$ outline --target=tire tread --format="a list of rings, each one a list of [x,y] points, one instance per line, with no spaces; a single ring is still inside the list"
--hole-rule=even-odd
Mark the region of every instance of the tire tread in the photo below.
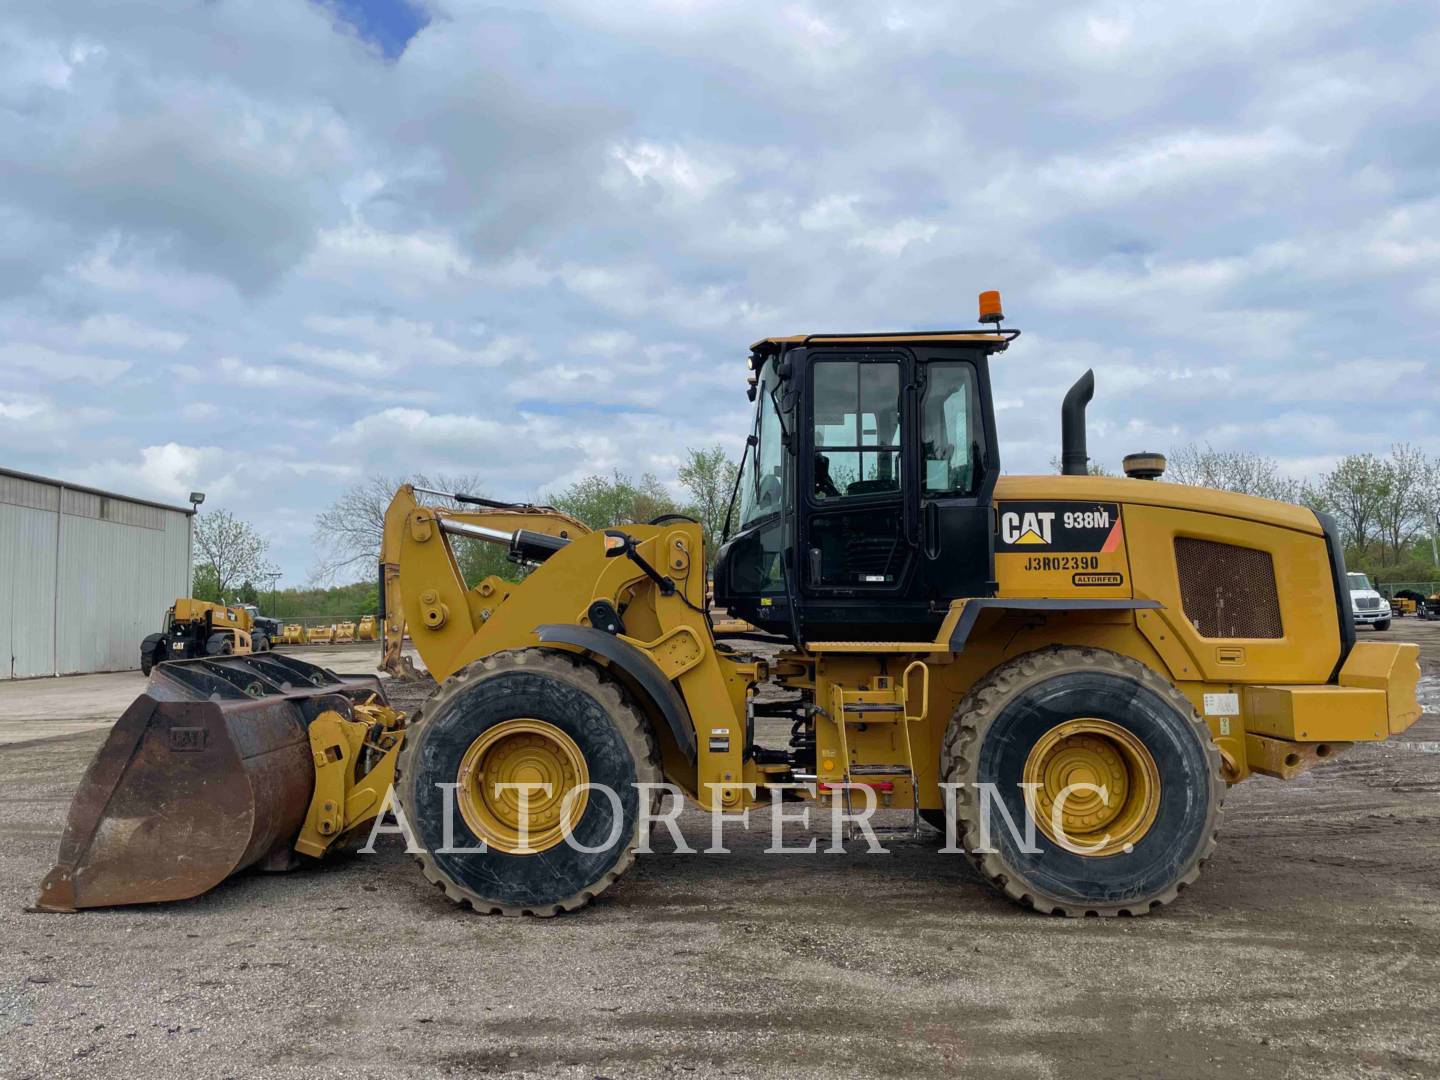
[[[1226,787],[1221,774],[1221,758],[1207,725],[1181,691],[1158,673],[1138,661],[1107,650],[1092,647],[1054,646],[1021,655],[999,666],[975,684],[958,705],[948,725],[941,752],[941,776],[948,782],[962,785],[956,789],[957,839],[980,874],[996,889],[1016,902],[1044,913],[1072,917],[1142,916],[1168,904],[1198,879],[1203,866],[1216,849]],[[1028,686],[1060,673],[1085,669],[1134,679],[1166,700],[1193,725],[1209,764],[1213,814],[1202,846],[1190,865],[1165,889],[1149,899],[1108,904],[1085,903],[1044,896],[1014,878],[998,852],[975,852],[971,841],[978,843],[980,801],[968,785],[989,727],[1013,696]]]
[[[659,783],[661,779],[659,749],[649,725],[624,688],[596,664],[574,654],[552,649],[525,648],[499,652],[474,662],[447,678],[415,714],[407,727],[407,736],[396,762],[395,789],[403,807],[414,774],[410,767],[410,755],[427,712],[433,715],[447,702],[480,678],[503,671],[516,670],[551,675],[581,687],[605,708],[634,758],[637,782]],[[584,907],[614,884],[634,863],[641,824],[637,814],[637,831],[615,864],[598,881],[553,904],[533,906],[510,906],[487,900],[450,878],[436,863],[428,851],[413,855],[425,878],[457,905],[467,906],[476,913],[547,918]],[[659,792],[651,790],[650,814],[658,809]]]

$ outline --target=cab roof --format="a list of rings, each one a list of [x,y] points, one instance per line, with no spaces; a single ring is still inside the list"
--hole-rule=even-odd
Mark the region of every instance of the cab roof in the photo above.
[[[976,343],[988,345],[995,349],[1002,349],[1017,335],[1016,331],[1007,330],[998,332],[981,330],[967,331],[909,331],[873,333],[851,333],[796,335],[769,337],[755,342],[751,347],[752,351],[764,351],[790,345],[800,345],[812,342],[831,344],[935,344]]]

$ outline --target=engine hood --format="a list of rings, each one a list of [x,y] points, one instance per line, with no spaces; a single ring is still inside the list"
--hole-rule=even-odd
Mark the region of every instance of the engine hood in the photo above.
[[[1018,500],[1063,500],[1109,502],[1155,506],[1227,516],[1295,530],[1317,536],[1325,535],[1314,511],[1301,506],[1197,486],[1115,477],[1047,475],[1043,476],[1002,476],[996,484],[995,501]]]

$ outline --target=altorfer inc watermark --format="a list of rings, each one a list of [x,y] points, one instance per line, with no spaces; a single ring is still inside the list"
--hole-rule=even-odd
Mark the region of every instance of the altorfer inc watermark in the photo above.
[[[676,854],[729,854],[725,841],[727,828],[750,832],[751,809],[769,809],[770,841],[765,854],[819,854],[820,837],[812,834],[806,843],[787,836],[787,825],[811,832],[812,811],[824,811],[814,783],[769,784],[770,805],[729,812],[710,809],[710,846],[698,850],[687,841],[678,821],[687,804],[685,792],[671,783],[637,783],[639,839],[634,851],[648,855],[655,825],[666,829]],[[945,842],[940,853],[964,853],[957,825],[957,805],[962,788],[970,787],[978,801],[978,834],[971,852],[992,853],[997,821],[1021,853],[1038,854],[1035,807],[1039,784],[1021,784],[1023,809],[1018,822],[995,783],[967,784],[943,783]],[[579,853],[594,854],[613,849],[621,841],[625,826],[624,802],[617,790],[605,784],[585,783],[566,790],[559,812],[563,842]],[[845,854],[847,841],[863,840],[867,854],[888,854],[871,821],[880,808],[875,789],[867,784],[850,784],[849,800],[841,798],[842,784],[826,784],[830,841],[823,853]],[[1109,801],[1106,786],[1080,782],[1059,791],[1050,808],[1047,836],[1064,850],[1083,856],[1107,847],[1110,835],[1082,844],[1065,829],[1066,802],[1079,793]],[[372,855],[379,836],[400,835],[409,854],[426,852],[391,786],[386,793],[361,852]],[[508,850],[513,854],[529,854],[541,849],[531,847],[530,799],[535,795],[552,796],[552,785],[541,782],[495,783],[496,794],[514,793],[516,845]],[[432,853],[446,855],[486,854],[490,848],[482,841],[457,841],[456,809],[458,783],[436,783],[442,794],[442,843]],[[610,801],[610,833],[599,843],[586,843],[574,835],[579,799],[599,797]],[[721,788],[756,793],[756,785],[708,784],[714,797]],[[661,796],[655,803],[663,812],[652,812],[652,796]],[[810,797],[806,799],[787,798],[787,793]]]

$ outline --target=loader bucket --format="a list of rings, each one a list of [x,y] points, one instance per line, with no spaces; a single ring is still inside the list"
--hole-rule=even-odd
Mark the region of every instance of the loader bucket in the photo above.
[[[84,908],[186,899],[202,894],[250,865],[283,870],[296,863],[291,847],[303,824],[315,784],[307,725],[327,708],[350,716],[351,703],[383,698],[377,677],[341,675],[276,652],[169,662],[156,665],[145,692],[121,716],[82,779],[71,806],[56,865],[42,883],[36,910],[66,913]]]

